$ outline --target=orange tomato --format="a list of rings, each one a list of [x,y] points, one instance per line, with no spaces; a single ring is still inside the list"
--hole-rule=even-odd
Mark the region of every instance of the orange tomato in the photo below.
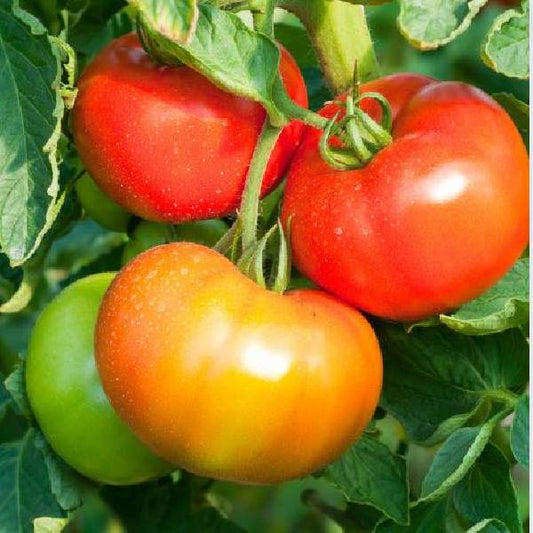
[[[359,436],[372,417],[381,390],[382,364],[379,345],[370,325],[360,313],[321,291],[299,290],[282,295],[262,289],[245,276],[226,258],[204,246],[188,243],[175,243],[156,247],[138,256],[116,276],[102,303],[96,329],[96,358],[104,389],[115,409],[142,441],[160,456],[187,470],[200,475],[240,482],[263,484],[277,483],[309,474],[333,461]]]

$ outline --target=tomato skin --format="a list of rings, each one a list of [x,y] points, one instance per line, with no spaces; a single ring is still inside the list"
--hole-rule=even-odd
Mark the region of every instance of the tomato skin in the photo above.
[[[238,206],[252,154],[266,115],[259,104],[222,91],[198,73],[186,66],[172,67],[155,64],[139,44],[136,34],[128,34],[114,41],[99,54],[80,77],[77,96],[72,116],[73,135],[80,155],[87,169],[102,190],[127,210],[147,220],[178,223],[192,220],[218,217],[233,212]],[[263,184],[263,195],[272,189],[282,177],[299,142],[303,127],[301,123],[293,122],[284,128],[271,156]],[[301,73],[292,57],[282,48],[280,71],[289,95],[300,105],[307,106],[307,93]]]
[[[153,248],[137,257],[120,272],[104,298],[96,328],[96,351],[97,363],[105,391],[119,414],[143,441],[161,456],[185,469],[200,475],[246,483],[264,484],[277,483],[308,474],[330,463],[361,433],[373,414],[381,390],[382,366],[379,346],[370,325],[360,313],[318,290],[299,290],[282,295],[262,289],[246,277],[227,259],[209,248],[190,243],[173,243]]]
[[[479,295],[504,275],[525,248],[528,237],[528,157],[518,132],[509,117],[493,100],[476,88],[457,82],[438,82],[415,75],[404,74],[382,78],[365,86],[364,90],[377,90],[392,101],[394,113],[393,142],[379,153],[366,168],[352,171],[334,171],[321,159],[317,149],[319,132],[308,130],[288,174],[281,217],[286,222],[291,215],[291,246],[295,263],[300,271],[320,286],[357,307],[372,314],[396,320],[415,320],[451,310]],[[328,105],[322,113],[332,117],[336,107]],[[376,106],[367,102],[363,105],[375,116]]]
[[[44,434],[52,447],[63,459],[79,472],[90,478],[107,484],[124,485],[139,483],[165,474],[176,469],[150,452],[118,417],[104,394],[94,360],[94,327],[102,298],[115,274],[105,273],[86,277],[70,285],[47,306],[40,316],[32,332],[26,365],[26,386],[29,400],[36,418]]]
[[[79,201],[87,214],[104,228],[119,232],[126,232],[131,215],[103,193],[89,175],[85,174],[75,182],[75,188]]]
[[[211,219],[197,221],[181,224],[177,226],[171,226],[145,221],[140,222],[133,231],[129,241],[124,248],[123,257],[123,264],[127,263],[136,256],[152,247],[163,244],[175,241],[185,241],[198,243],[210,247],[215,245],[228,229],[228,227],[225,222],[219,219]]]

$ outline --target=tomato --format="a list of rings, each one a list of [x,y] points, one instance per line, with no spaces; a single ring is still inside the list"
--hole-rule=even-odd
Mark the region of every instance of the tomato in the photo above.
[[[175,241],[182,241],[195,242],[210,247],[216,244],[228,229],[228,227],[222,220],[216,219],[204,220],[187,223],[176,226],[172,226],[144,221],[139,223],[133,231],[129,241],[124,249],[123,258],[123,264],[127,263],[136,256],[154,246]]]
[[[129,221],[132,215],[123,209],[107,196],[102,191],[88,175],[85,174],[75,182],[75,188],[79,201],[87,214],[103,227],[118,232],[125,232]]]
[[[105,273],[90,276],[75,282],[64,290],[47,306],[38,319],[31,336],[26,365],[26,385],[28,397],[36,419],[48,441],[57,454],[78,471],[88,477],[103,483],[119,485],[138,483],[167,473],[175,468],[156,456],[145,447],[116,415],[103,391],[94,361],[94,328],[100,303],[115,274]]]
[[[282,295],[261,288],[243,275],[229,260],[211,249],[193,243],[173,243],[153,248],[134,259],[117,275],[103,301],[96,328],[96,358],[104,389],[117,412],[143,441],[159,455],[193,473],[214,478],[261,484],[276,483],[306,475],[328,464],[359,436],[371,418],[379,397],[382,375],[382,363],[378,343],[370,325],[360,313],[323,292],[312,290],[298,290]]]
[[[185,66],[172,67],[156,64],[143,49],[134,34],[129,34],[114,41],[100,53],[80,78],[72,120],[74,139],[80,155],[87,169],[102,190],[127,210],[145,219],[154,221],[178,223],[198,219],[214,218],[233,212],[238,206],[252,154],[266,116],[264,109],[257,103],[222,91],[197,72]],[[264,179],[262,193],[266,194],[279,182],[299,142],[302,130],[302,124],[294,121],[283,130],[270,158]],[[294,60],[285,50],[281,49],[280,72],[288,93],[297,103],[307,106],[307,96],[304,81]]]
[[[488,96],[472,86],[455,82],[440,82],[414,74],[398,74],[365,84],[363,91],[378,91],[390,100],[393,113],[393,142],[385,148],[363,169],[344,171],[335,170],[322,160],[317,149],[320,132],[309,128],[289,170],[281,218],[286,222],[291,217],[291,243],[294,261],[300,271],[318,285],[360,309],[379,316],[399,320],[414,320],[451,310],[479,295],[498,280],[520,255],[528,240],[528,157],[518,131],[506,113]],[[364,100],[363,107],[376,118],[377,103]],[[338,108],[330,103],[320,113],[331,118]]]

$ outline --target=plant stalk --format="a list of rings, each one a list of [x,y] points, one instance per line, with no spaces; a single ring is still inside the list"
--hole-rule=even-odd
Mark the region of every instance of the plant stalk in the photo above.
[[[272,38],[274,37],[273,20],[275,5],[275,0],[264,0],[263,5],[261,9],[253,12],[254,29]]]
[[[315,49],[327,82],[335,95],[339,94],[349,88],[353,82],[354,67],[357,62],[359,80],[363,82],[378,75],[378,65],[363,6],[353,4],[340,0],[280,0],[277,5],[296,15],[302,22],[306,28]]]
[[[242,228],[242,246],[243,252],[248,248],[256,243],[257,239],[257,229],[260,192],[264,174],[272,151],[281,132],[282,128],[271,126],[267,118],[264,124],[262,131],[255,147],[251,163],[249,168],[241,202],[240,212],[239,216],[241,220]]]

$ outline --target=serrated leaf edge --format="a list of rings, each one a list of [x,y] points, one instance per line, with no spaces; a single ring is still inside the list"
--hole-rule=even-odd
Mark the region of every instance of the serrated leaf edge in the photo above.
[[[470,25],[472,21],[482,8],[489,0],[473,0],[468,3],[468,12],[461,22],[446,38],[430,42],[421,41],[418,39],[410,35],[408,29],[402,21],[403,17],[405,0],[400,1],[400,13],[398,17],[398,26],[401,33],[411,45],[423,51],[427,51],[436,49],[450,42],[465,31]]]
[[[383,520],[389,519],[401,525],[406,525],[410,524],[409,511],[408,512],[407,522],[399,522],[384,510],[380,508],[375,504],[367,500],[356,500],[348,496],[343,488],[333,479],[328,474],[326,469],[325,478],[342,492],[348,501],[365,505],[368,505],[385,515]],[[374,438],[368,436],[366,437],[371,439],[386,449],[395,459],[398,458],[402,460],[407,470],[406,460],[403,456],[393,453],[385,444]],[[409,479],[406,474],[404,481],[407,496],[409,493]],[[354,442],[352,446],[356,443]]]
[[[487,66],[495,71],[508,77],[527,80],[530,76],[528,75],[523,76],[512,73],[503,69],[499,69],[496,63],[492,59],[488,52],[488,48],[491,36],[502,28],[502,26],[514,18],[519,18],[526,15],[525,11],[520,11],[516,9],[508,9],[496,18],[488,32],[481,47],[481,57],[483,61]]]
[[[59,191],[59,168],[57,156],[57,149],[61,134],[61,124],[65,109],[64,103],[61,94],[61,80],[62,72],[61,51],[55,42],[48,35],[48,40],[52,52],[56,59],[57,67],[56,77],[51,86],[56,95],[56,103],[53,115],[56,119],[55,127],[50,137],[43,147],[43,152],[47,154],[52,171],[52,180],[46,191],[51,200],[46,213],[45,222],[35,239],[33,245],[19,256],[14,255],[7,250],[11,266],[15,267],[21,265],[34,255],[45,235],[51,227],[62,205],[62,201],[57,198]],[[30,28],[33,35],[44,35],[47,31],[38,19],[20,7],[19,0],[13,0],[12,12],[20,21]]]
[[[507,300],[503,308],[499,311],[478,319],[464,319],[456,318],[452,315],[447,315],[443,314],[439,315],[439,320],[449,328],[459,333],[471,335],[485,335],[497,333],[526,324],[528,320],[521,320],[516,318],[519,314],[519,304],[528,304],[528,300],[517,297],[512,297]],[[487,321],[491,321],[495,326],[488,330],[482,325]],[[476,330],[476,332],[464,332],[470,329]]]
[[[421,497],[411,505],[415,507],[421,503],[430,502],[437,500],[443,496],[465,476],[483,451],[490,438],[495,427],[507,413],[507,411],[502,411],[490,419],[482,425],[478,434],[458,467],[438,488],[426,495]],[[447,439],[447,440],[453,436],[453,432]]]
[[[161,24],[160,8],[154,19],[153,11],[149,9],[143,0],[130,0],[129,3],[136,8],[149,23],[153,27],[165,37],[170,40],[185,45],[190,43],[195,32],[199,16],[199,12],[198,5],[196,0],[187,0],[191,7],[189,19],[186,21],[187,27],[187,31],[183,34],[178,34],[174,31],[171,31],[167,25]],[[159,3],[159,7],[164,7],[162,3]]]

